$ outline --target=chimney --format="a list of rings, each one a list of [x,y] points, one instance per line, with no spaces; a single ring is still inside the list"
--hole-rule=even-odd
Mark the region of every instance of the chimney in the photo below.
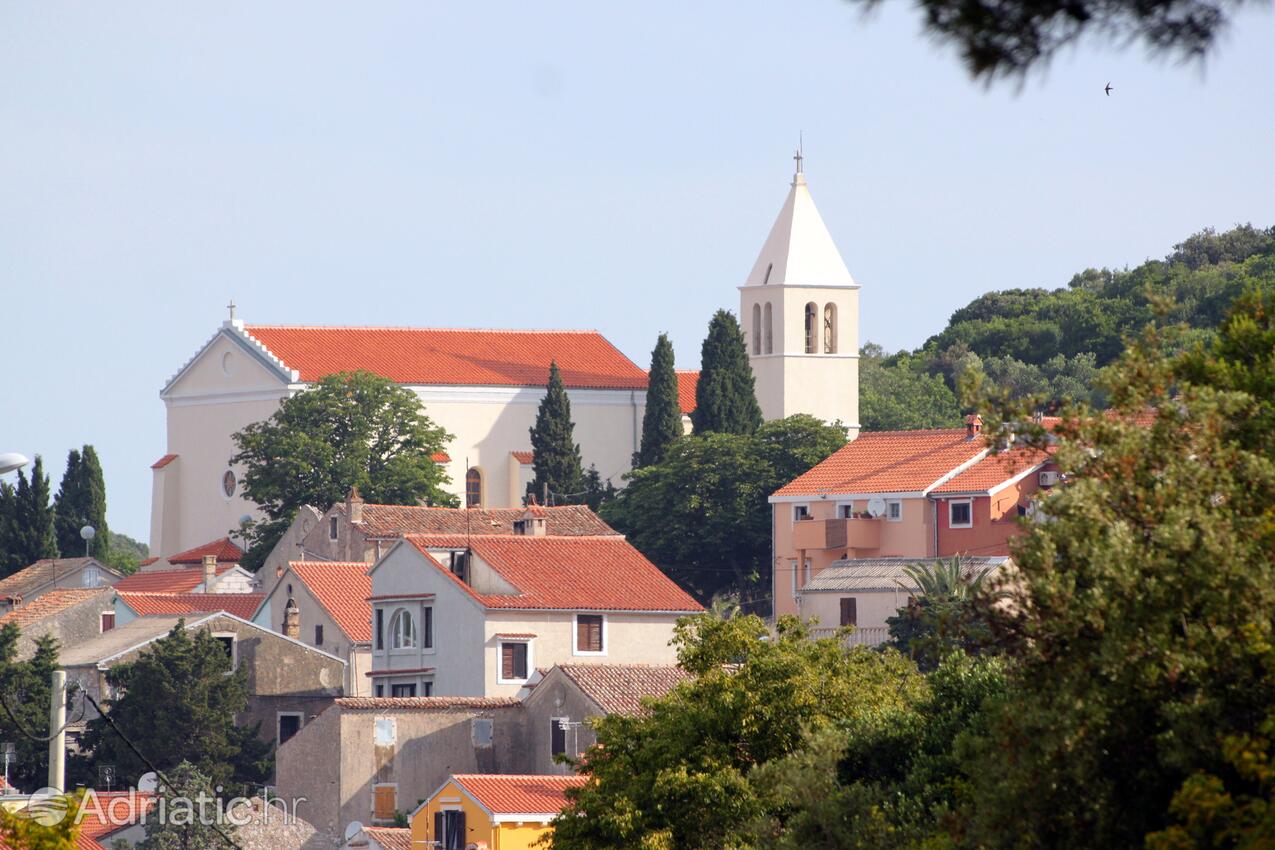
[[[357,486],[351,488],[346,501],[346,510],[348,521],[355,524],[359,524],[363,522],[363,510],[364,502],[359,493]]]
[[[967,434],[967,440],[972,440],[976,436],[980,434],[983,426],[983,421],[980,415],[976,414],[970,414],[965,417],[965,422]]]
[[[203,578],[203,589],[205,593],[212,593],[216,578],[217,559],[215,555],[210,554],[203,556],[202,564]]]
[[[293,598],[288,597],[285,608],[282,632],[284,636],[299,640],[300,638],[300,614],[298,606]]]
[[[547,535],[547,522],[544,509],[538,506],[532,501],[527,507],[519,519],[514,521],[513,527],[515,535],[542,537]]]

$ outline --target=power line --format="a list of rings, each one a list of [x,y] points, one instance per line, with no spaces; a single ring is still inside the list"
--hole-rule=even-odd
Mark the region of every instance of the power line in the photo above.
[[[37,735],[24,728],[21,722],[12,711],[4,694],[0,691],[0,704],[11,722],[20,734],[32,740],[44,743],[48,743],[74,724],[83,719],[84,715],[83,701],[81,703],[79,716],[64,723],[62,727],[50,735],[46,736]]]

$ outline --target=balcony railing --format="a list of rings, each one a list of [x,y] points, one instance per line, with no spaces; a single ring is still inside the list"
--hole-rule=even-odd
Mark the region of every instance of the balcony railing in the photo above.
[[[793,527],[793,548],[797,550],[821,550],[842,549],[875,550],[880,548],[882,520],[877,518],[843,518],[839,519],[812,519],[796,521]]]
[[[842,638],[843,644],[848,647],[853,646],[862,646],[877,647],[887,642],[890,638],[887,626],[877,627],[856,627]],[[810,629],[810,636],[815,639],[835,637],[840,629],[834,628],[817,627]]]

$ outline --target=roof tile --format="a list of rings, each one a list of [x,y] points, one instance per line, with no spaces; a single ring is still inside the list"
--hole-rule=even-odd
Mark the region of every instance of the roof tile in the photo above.
[[[580,664],[576,665],[559,665],[559,669],[588,697],[607,714],[637,715],[643,712],[642,697],[663,697],[677,685],[690,678],[690,674],[677,666],[657,666],[598,664],[592,665]]]
[[[187,564],[202,564],[204,555],[215,555],[219,563],[240,563],[245,552],[228,537],[224,537],[171,556],[166,559],[172,565]]]
[[[1037,448],[1023,447],[988,456],[932,491],[936,494],[965,493],[984,493],[1028,470],[1041,466],[1050,460],[1050,453]]]
[[[435,697],[345,697],[336,699],[335,704],[346,710],[382,710],[386,709],[437,710],[460,708],[484,709],[489,708],[507,708],[520,706],[521,702],[515,697],[480,697],[441,696]]]
[[[597,331],[487,330],[277,326],[246,325],[245,332],[263,344],[290,369],[298,371],[302,381],[312,382],[332,373],[366,370],[399,383],[425,385],[546,386],[551,361],[556,361],[566,387],[594,389],[646,389],[646,374]]]
[[[294,561],[289,564],[290,569],[307,588],[346,636],[354,642],[367,643],[371,641],[371,606],[368,600],[371,595],[371,580],[367,573],[369,565],[362,562],[340,562]]]
[[[811,496],[825,494],[891,492],[922,492],[966,463],[978,459],[987,449],[986,441],[980,437],[969,439],[965,429],[869,432],[863,433],[811,469],[777,491],[774,496]]]
[[[79,569],[89,562],[93,562],[99,569],[110,575],[119,576],[117,572],[92,558],[73,558],[42,559],[0,580],[0,598],[28,596],[34,591],[45,585],[53,583],[56,576],[62,576]]]
[[[120,600],[140,616],[225,612],[250,621],[265,597],[260,593],[155,593],[117,592]]]
[[[411,835],[411,828],[389,827],[378,827],[365,825],[362,830],[386,850],[412,850]]]
[[[165,454],[150,467],[154,470],[162,469],[170,463],[178,458],[178,454]]]
[[[584,776],[532,775],[456,774],[450,777],[492,814],[531,814],[556,815],[567,803],[565,793],[568,788],[582,787],[588,779]]]
[[[201,567],[182,567],[177,569],[165,570],[140,571],[124,578],[115,585],[115,589],[122,592],[155,593],[190,593],[203,582],[203,571]],[[234,568],[233,564],[225,563],[217,566],[216,573],[219,577]]]
[[[12,622],[22,628],[45,618],[59,613],[97,596],[105,595],[114,591],[109,586],[96,588],[58,588],[41,595],[25,605],[20,606],[0,616],[0,626]]]
[[[677,378],[679,403],[682,413],[688,415],[696,409],[696,393],[700,372],[696,370],[677,370],[676,374]]]
[[[398,506],[366,504],[363,509],[362,528],[367,535],[374,537],[397,537],[410,533],[432,533],[480,535],[513,535],[513,523],[525,513],[524,508],[496,509],[463,509],[421,506]],[[551,536],[615,535],[619,534],[585,505],[568,505],[541,509],[546,517],[546,533]]]
[[[409,535],[405,537],[443,573],[488,608],[530,609],[696,612],[704,608],[621,536],[559,537],[432,535]],[[429,556],[429,549],[467,547],[520,592],[515,594],[480,594]]]

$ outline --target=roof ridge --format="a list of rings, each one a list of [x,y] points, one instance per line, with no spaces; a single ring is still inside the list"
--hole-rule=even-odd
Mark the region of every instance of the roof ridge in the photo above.
[[[393,326],[357,325],[313,325],[245,324],[245,330],[258,329],[280,330],[367,331],[424,332],[433,333],[459,333],[572,334],[604,336],[599,329],[507,328],[479,327],[478,328]]]

